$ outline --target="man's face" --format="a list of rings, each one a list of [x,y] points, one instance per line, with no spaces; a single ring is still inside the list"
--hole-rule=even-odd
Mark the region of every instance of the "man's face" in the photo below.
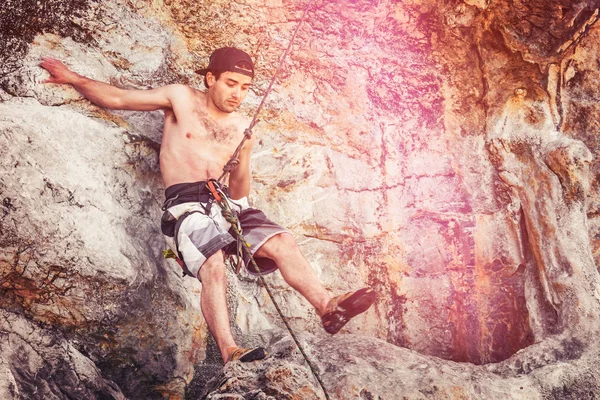
[[[223,112],[230,113],[236,110],[246,96],[251,85],[252,78],[246,75],[235,72],[226,71],[220,74],[219,80],[215,80],[211,72],[207,73],[207,81],[209,85],[208,95],[216,107]]]

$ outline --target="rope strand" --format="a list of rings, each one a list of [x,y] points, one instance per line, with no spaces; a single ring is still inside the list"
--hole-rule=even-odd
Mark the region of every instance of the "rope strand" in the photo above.
[[[258,107],[248,128],[244,132],[244,137],[236,149],[231,158],[232,159],[237,159],[245,142],[251,138],[252,134],[252,130],[259,121],[258,116],[273,85],[279,73],[283,66],[284,61],[290,50],[298,32],[308,12],[313,0],[309,0],[303,12],[303,14],[295,30],[286,49],[281,57],[277,68],[268,86]],[[228,174],[236,168],[226,169],[229,162],[224,166],[222,175],[217,179],[218,183],[222,183]]]

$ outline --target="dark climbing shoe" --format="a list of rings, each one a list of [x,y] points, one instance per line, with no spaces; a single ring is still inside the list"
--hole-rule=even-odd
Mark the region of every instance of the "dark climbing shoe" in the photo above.
[[[351,319],[357,315],[367,311],[376,299],[376,294],[371,288],[364,288],[354,292],[350,292],[332,299],[327,308],[327,312],[321,317],[323,326],[326,332],[332,335],[336,333]]]
[[[266,356],[266,352],[264,348],[260,347],[249,349],[239,347],[232,351],[229,356],[227,362],[239,361],[242,362],[250,362],[264,359]]]

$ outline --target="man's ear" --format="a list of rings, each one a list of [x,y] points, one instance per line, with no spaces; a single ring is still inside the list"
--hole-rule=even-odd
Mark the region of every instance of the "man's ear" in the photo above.
[[[216,81],[215,77],[212,72],[207,72],[206,75],[206,79],[208,88],[210,88]]]

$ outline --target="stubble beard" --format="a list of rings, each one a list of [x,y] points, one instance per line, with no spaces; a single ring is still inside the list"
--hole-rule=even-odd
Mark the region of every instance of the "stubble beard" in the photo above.
[[[239,102],[238,104],[234,106],[232,105],[227,103],[227,100],[219,96],[214,93],[212,95],[209,93],[210,98],[213,104],[216,108],[222,112],[227,113],[229,114],[234,112],[239,106]]]
[[[239,104],[234,106],[233,105],[229,105],[225,102],[221,102],[217,103],[214,103],[217,108],[221,111],[227,113],[232,113],[235,111],[236,111],[239,106]]]

